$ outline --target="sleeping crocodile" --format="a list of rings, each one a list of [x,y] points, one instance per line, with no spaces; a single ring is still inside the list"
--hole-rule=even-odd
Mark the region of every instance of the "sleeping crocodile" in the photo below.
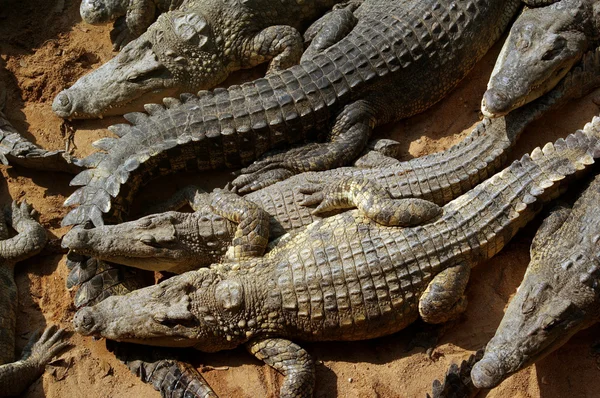
[[[351,161],[362,151],[373,128],[377,125],[419,112],[436,102],[461,80],[497,39],[519,7],[520,1],[480,0],[447,3],[442,0],[366,0],[353,12],[358,21],[350,33],[333,45],[301,64],[242,85],[166,100],[165,105],[146,104],[147,113],[132,113],[125,116],[132,124],[113,125],[110,130],[121,138],[107,138],[96,144],[107,152],[97,152],[79,163],[88,168],[72,181],[72,185],[83,185],[66,201],[66,205],[80,204],[64,219],[64,225],[92,223],[97,226],[103,224],[103,213],[120,212],[119,203],[112,203],[112,198],[133,197],[140,186],[151,178],[184,170],[191,171],[238,167],[249,163],[270,149],[315,138],[331,124],[328,143],[312,144],[264,159],[247,171],[251,174],[238,177],[236,185],[241,193],[255,190],[303,171],[322,170],[341,166]]]
[[[529,221],[542,209],[543,204],[561,193],[566,177],[584,169],[600,156],[600,118],[595,118],[586,128],[524,156],[505,169],[443,207],[443,214],[434,222],[410,228],[395,227],[404,205],[382,194],[378,184],[364,178],[350,177],[340,179],[336,189],[331,190],[329,203],[348,202],[360,208],[316,221],[260,258],[220,264],[175,276],[159,284],[134,291],[124,296],[112,296],[93,306],[80,309],[73,319],[75,330],[85,335],[101,336],[113,340],[161,346],[193,347],[208,353],[244,345],[254,355],[283,374],[281,397],[308,397],[312,395],[314,380],[314,365],[308,353],[290,339],[307,341],[356,340],[374,338],[398,332],[420,316],[428,323],[442,323],[460,314],[467,307],[464,292],[472,267],[492,257]]]
[[[26,202],[22,202],[20,206],[13,202],[11,209],[6,216],[0,217],[0,280],[2,284],[0,291],[0,364],[0,395],[5,396],[12,396],[21,394],[25,389],[43,373],[46,364],[56,355],[67,346],[68,342],[64,341],[65,331],[54,326],[48,327],[42,335],[34,334],[25,348],[20,360],[15,361],[15,345],[16,319],[18,310],[17,293],[17,286],[14,279],[14,267],[17,262],[22,261],[38,253],[46,243],[47,237],[44,228],[32,218],[35,212]],[[9,231],[7,227],[7,221],[19,234],[9,239]]]
[[[161,13],[176,9],[180,6],[183,0],[82,0],[80,7],[80,13],[82,20],[90,24],[103,24],[115,21],[111,36],[113,43],[113,47],[116,51],[120,49],[132,40],[140,36],[156,19]]]
[[[96,70],[80,78],[72,87],[59,93],[53,103],[53,111],[63,118],[85,118],[124,113],[142,107],[145,95],[154,95],[163,97],[212,88],[227,78],[233,71],[270,62],[268,73],[281,70],[298,63],[304,49],[303,39],[299,32],[341,0],[231,0],[191,0],[186,2],[177,10],[164,13],[137,39],[128,44],[117,56]]]
[[[530,9],[525,9],[513,25],[490,78],[488,88],[483,97],[481,109],[484,115],[491,117],[501,116],[518,107],[537,98],[557,84],[560,80],[583,55],[587,51],[597,47],[600,43],[600,4],[594,0],[562,0],[550,6]]]
[[[531,247],[531,260],[521,284],[509,305],[495,335],[487,346],[482,360],[476,364],[471,374],[475,385],[482,388],[492,388],[517,371],[541,359],[567,342],[575,333],[600,321],[600,216],[598,210],[600,199],[600,176],[597,176],[571,209],[565,208],[555,211],[545,220],[535,237]]]
[[[390,165],[370,168],[346,167],[328,171],[303,173],[247,195],[242,199],[231,193],[222,192],[196,195],[195,214],[170,212],[145,217],[135,221],[87,229],[75,228],[63,237],[63,245],[76,253],[139,268],[180,273],[220,261],[234,239],[246,238],[247,255],[261,255],[269,238],[274,239],[286,233],[308,225],[321,217],[305,205],[320,203],[324,193],[317,188],[349,176],[368,178],[383,186],[394,199],[418,198],[442,205],[464,193],[501,168],[510,150],[525,127],[544,113],[588,92],[600,85],[600,50],[585,55],[580,67],[574,68],[550,93],[502,118],[482,120],[464,140],[446,151],[403,162],[393,161]],[[69,277],[69,286],[85,284],[81,293],[76,294],[76,306],[100,295],[105,288],[92,268],[82,272],[88,264],[75,265],[70,261],[72,271]],[[425,214],[436,216],[436,206],[425,205],[418,208],[421,214],[412,214],[414,223],[422,223]],[[228,200],[233,209],[223,210],[222,200]],[[110,277],[111,287],[116,281]]]

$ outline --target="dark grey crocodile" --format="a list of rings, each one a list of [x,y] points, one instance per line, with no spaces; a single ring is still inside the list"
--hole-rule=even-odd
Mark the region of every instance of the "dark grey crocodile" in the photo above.
[[[3,213],[0,218],[0,281],[2,285],[0,289],[0,352],[0,395],[5,396],[12,396],[20,394],[43,373],[46,364],[56,355],[67,346],[68,342],[64,341],[65,331],[54,326],[47,328],[42,335],[34,334],[23,352],[20,360],[15,361],[15,344],[16,320],[18,311],[17,288],[14,278],[14,267],[16,263],[24,260],[38,253],[45,245],[47,238],[44,228],[33,219],[34,211],[26,202],[22,202],[20,206],[13,202],[12,206],[6,217]],[[15,236],[10,238],[7,222],[19,233]]]
[[[183,0],[82,0],[80,7],[80,13],[82,20],[90,24],[104,24],[115,21],[114,27],[111,33],[111,38],[114,44],[113,47],[116,50],[120,49],[132,40],[140,36],[161,13],[176,9],[182,4]]]
[[[507,309],[495,335],[487,346],[482,360],[476,364],[471,374],[474,384],[481,388],[492,388],[517,371],[536,362],[566,343],[575,333],[600,321],[600,214],[597,209],[600,202],[600,175],[591,184],[571,209],[567,208],[556,210],[545,220],[535,237],[531,247],[531,260],[522,282]]]
[[[281,397],[310,397],[314,381],[314,365],[308,353],[290,339],[307,341],[356,340],[373,338],[393,333],[403,328],[420,316],[429,323],[442,323],[460,314],[467,307],[464,292],[472,267],[493,256],[550,200],[561,193],[566,177],[584,169],[600,156],[600,118],[596,118],[584,130],[535,150],[468,192],[444,206],[442,215],[434,222],[411,228],[394,227],[404,204],[384,196],[372,181],[350,177],[339,182],[340,191],[329,197],[352,202],[362,210],[349,211],[315,222],[262,257],[245,261],[221,264],[175,276],[159,284],[135,291],[123,296],[112,296],[93,306],[80,309],[74,317],[74,327],[79,333],[123,341],[162,346],[192,347],[207,352],[229,349],[243,345],[254,355],[283,374]]]
[[[143,104],[148,102],[147,96],[163,97],[212,88],[227,78],[233,71],[270,62],[268,73],[281,70],[299,63],[304,47],[301,31],[341,0],[231,0],[191,0],[184,3],[178,10],[165,13],[143,34],[124,48],[121,53],[98,69],[82,77],[70,88],[59,93],[53,103],[53,111],[63,118],[87,118],[118,114],[141,109]]]
[[[303,173],[247,195],[242,199],[231,194],[200,194],[195,198],[197,211],[193,214],[172,212],[148,216],[139,220],[87,229],[75,228],[63,237],[63,245],[80,254],[139,268],[180,273],[220,261],[237,233],[235,245],[239,248],[249,245],[245,252],[250,255],[260,255],[266,246],[267,238],[273,239],[320,219],[320,214],[303,205],[320,202],[323,194],[318,188],[348,176],[367,178],[380,184],[396,199],[421,198],[441,206],[472,188],[502,167],[509,151],[527,125],[549,110],[554,109],[573,98],[583,95],[600,85],[600,50],[585,56],[581,67],[574,68],[562,82],[544,97],[502,118],[484,120],[476,125],[470,135],[460,143],[443,152],[403,162],[392,160],[390,165],[368,168],[347,167],[328,171]],[[85,295],[77,296],[77,306],[101,293],[103,285],[94,279]],[[88,281],[79,279],[84,274],[79,269],[83,264],[73,270],[69,282],[72,287]],[[425,206],[418,209],[426,212],[415,216],[414,223],[424,222],[423,214],[435,214],[435,206]],[[234,199],[236,210],[225,211],[217,202]],[[84,275],[91,278],[93,274]]]
[[[539,8],[525,9],[512,26],[509,36],[497,61],[482,101],[482,111],[486,116],[493,117],[501,116],[518,107],[537,98],[554,87],[567,72],[575,65],[585,52],[595,48],[600,44],[600,16],[597,0],[562,0],[552,5]]]
[[[497,39],[519,7],[519,1],[475,0],[448,3],[442,0],[366,0],[353,13],[359,21],[348,35],[310,60],[288,69],[245,84],[164,101],[167,107],[156,104],[146,105],[147,113],[133,113],[125,116],[132,124],[115,125],[110,129],[121,138],[107,138],[96,144],[107,152],[98,152],[81,161],[81,165],[91,167],[72,180],[72,185],[84,185],[66,201],[66,205],[78,205],[63,221],[65,225],[91,223],[102,226],[104,213],[119,213],[121,204],[112,202],[112,198],[132,198],[141,184],[158,175],[185,170],[207,170],[227,167],[232,168],[249,163],[270,149],[310,140],[324,133],[329,134],[329,143],[313,144],[265,159],[251,168],[235,182],[242,192],[255,190],[300,172],[334,168],[348,163],[362,151],[373,127],[423,110],[437,101],[461,80]]]

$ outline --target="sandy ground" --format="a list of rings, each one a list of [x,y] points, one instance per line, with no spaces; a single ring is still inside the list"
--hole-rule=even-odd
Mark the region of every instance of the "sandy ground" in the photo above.
[[[468,290],[469,308],[465,315],[444,334],[431,359],[422,348],[407,349],[408,343],[420,329],[418,325],[386,338],[354,343],[304,344],[317,362],[316,397],[424,397],[434,379],[442,377],[449,364],[466,358],[492,336],[502,316],[504,307],[518,285],[528,262],[529,245],[539,220],[522,232],[495,258],[474,270]],[[0,78],[8,87],[7,116],[25,136],[43,147],[57,149],[65,148],[65,138],[61,132],[61,120],[51,112],[51,101],[58,92],[113,56],[108,36],[109,28],[83,25],[78,14],[79,2],[74,0],[23,0],[0,2]],[[50,365],[43,377],[32,385],[24,397],[119,397],[160,396],[149,386],[143,384],[105,348],[105,342],[73,335],[73,347]],[[404,144],[406,159],[445,149],[459,141],[479,118],[479,102],[500,47],[496,46],[457,90],[444,101],[425,113],[379,130],[380,135],[397,139]],[[511,377],[494,390],[479,394],[486,397],[593,397],[600,388],[600,361],[592,351],[600,326],[576,334],[569,343],[543,360]],[[16,278],[19,286],[18,349],[22,348],[33,331],[53,322],[71,329],[73,293],[64,288],[67,272],[64,253],[47,249],[42,254],[18,265]],[[208,355],[198,353],[196,364],[219,396],[253,397],[276,396],[281,382],[281,376],[240,350]],[[41,212],[41,220],[54,244],[67,230],[60,227],[60,220],[67,213],[61,202],[74,190],[68,186],[70,176],[2,167],[3,181],[0,185],[0,202],[26,198]],[[571,104],[556,114],[548,115],[528,129],[514,153],[519,156],[537,146],[574,131],[600,111],[593,101],[596,93]],[[95,121],[76,122],[75,154],[81,156],[92,152],[91,142],[110,133],[104,128],[120,119],[112,118]],[[198,177],[184,176],[161,183],[163,196]],[[157,183],[140,194],[147,200],[160,196],[155,194]],[[206,180],[201,176],[200,184],[211,186],[223,183],[223,178]],[[208,366],[227,369],[209,370]]]

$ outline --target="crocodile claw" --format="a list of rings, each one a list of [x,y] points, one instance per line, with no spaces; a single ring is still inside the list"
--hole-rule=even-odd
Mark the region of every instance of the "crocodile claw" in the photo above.
[[[274,166],[267,166],[260,171],[253,172],[248,174],[242,174],[232,181],[232,186],[237,189],[238,194],[245,194],[264,188],[280,181],[282,181],[294,175],[295,173],[285,168]]]

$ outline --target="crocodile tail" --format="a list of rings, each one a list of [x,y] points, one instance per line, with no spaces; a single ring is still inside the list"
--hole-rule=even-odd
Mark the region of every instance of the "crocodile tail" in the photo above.
[[[150,384],[166,398],[184,397],[195,398],[216,398],[217,396],[199,372],[191,365],[176,358],[173,353],[177,350],[155,347],[151,351],[142,346],[126,343],[116,343],[112,341],[107,341],[107,348],[111,351],[137,376],[144,382]]]

